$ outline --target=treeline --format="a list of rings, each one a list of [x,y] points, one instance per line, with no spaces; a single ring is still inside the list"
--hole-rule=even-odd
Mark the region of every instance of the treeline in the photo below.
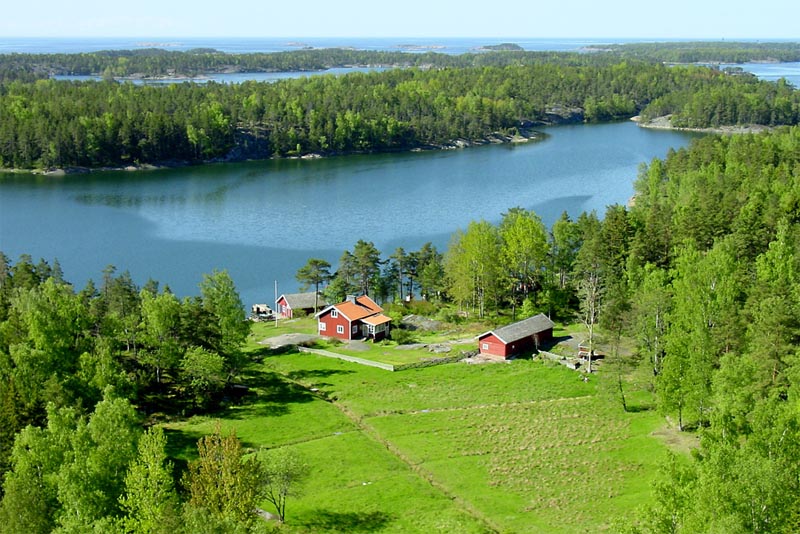
[[[114,268],[108,268],[99,287],[91,281],[80,291],[64,281],[58,262],[51,266],[43,261],[34,264],[25,254],[14,264],[0,253],[0,430],[0,471],[7,471],[14,435],[29,424],[40,426],[47,422],[47,404],[91,412],[109,388],[146,412],[185,413],[207,409],[218,403],[245,363],[241,348],[250,330],[241,301],[229,276],[224,271],[205,276],[200,285],[200,296],[180,300],[168,288],[158,291],[158,283],[148,282],[142,289],[136,286],[128,273],[117,274]]]
[[[234,434],[217,429],[197,442],[197,458],[178,468],[168,459],[167,436],[157,422],[198,413],[207,413],[248,395],[243,370],[251,356],[242,350],[251,327],[229,274],[222,270],[202,277],[199,296],[179,299],[166,287],[161,291],[153,280],[138,288],[127,274],[108,267],[98,288],[91,280],[79,291],[65,281],[58,263],[34,262],[25,254],[14,264],[0,254],[0,522],[3,532],[34,534],[57,532],[96,532],[125,534],[270,532],[274,530],[254,512],[263,501],[271,503],[278,518],[284,520],[287,499],[308,472],[305,462],[289,450],[246,452]]]
[[[457,68],[555,63],[567,65],[588,65],[601,66],[616,62],[616,58],[601,54],[581,54],[561,52],[506,52],[502,51],[453,55],[434,52],[415,53],[400,51],[375,51],[340,48],[308,49],[269,53],[228,54],[211,49],[199,49],[182,52],[153,48],[137,50],[114,50],[74,54],[0,54],[0,73],[4,71],[23,73],[40,76],[65,75],[90,75],[110,77],[134,77],[192,76],[226,72],[271,72],[318,71],[340,67],[364,66]]]
[[[637,532],[797,532],[800,520],[796,503],[800,497],[800,395],[800,165],[800,130],[796,127],[771,134],[704,138],[643,170],[636,186],[636,203],[629,215],[630,238],[625,241],[625,279],[620,292],[605,290],[606,303],[623,302],[628,330],[639,339],[640,354],[651,371],[661,410],[671,415],[681,428],[701,428],[701,446],[688,465],[678,459],[665,467],[665,477],[656,488],[657,500]]]
[[[596,122],[628,118],[641,112],[647,116],[668,111],[692,124],[711,126],[721,121],[758,121],[769,125],[797,123],[800,118],[800,94],[787,85],[770,83],[699,67],[674,67],[638,62],[627,62],[606,66],[568,66],[556,64],[448,69],[394,69],[389,71],[341,76],[321,76],[270,83],[215,84],[174,84],[164,87],[138,86],[128,83],[38,81],[34,83],[13,82],[0,84],[0,167],[24,168],[127,166],[133,164],[219,160],[398,150],[446,144],[458,138],[482,139],[496,132],[515,134],[520,128],[551,120]],[[698,95],[718,95],[709,106]]]
[[[750,85],[744,84],[730,83],[730,78],[713,85],[707,85],[694,91],[682,91],[671,93],[655,99],[641,114],[644,121],[669,115],[672,126],[688,128],[711,128],[729,125],[782,125],[797,124],[798,115],[798,92],[792,85],[782,79],[773,84],[755,83]]]
[[[680,63],[741,63],[761,61],[786,62],[795,62],[800,61],[800,43],[794,42],[730,42],[696,41],[694,42],[662,42],[615,44],[611,45],[593,45],[588,49],[612,53],[625,58],[632,58],[663,62]]]

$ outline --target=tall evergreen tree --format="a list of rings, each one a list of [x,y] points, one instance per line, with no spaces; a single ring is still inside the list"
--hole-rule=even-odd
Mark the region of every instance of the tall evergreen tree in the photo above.
[[[318,306],[318,297],[321,285],[327,283],[332,277],[330,272],[331,266],[328,262],[322,259],[314,258],[310,258],[304,266],[299,269],[296,274],[296,279],[302,284],[300,289],[304,291],[313,285],[315,298],[314,303],[314,313],[316,313]]]

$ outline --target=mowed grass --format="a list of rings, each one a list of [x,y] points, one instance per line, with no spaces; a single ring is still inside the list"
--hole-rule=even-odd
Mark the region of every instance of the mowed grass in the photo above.
[[[289,501],[287,509],[288,519],[281,532],[295,533],[378,532],[403,534],[441,532],[475,534],[486,532],[486,527],[459,507],[440,491],[433,487],[377,442],[359,431],[296,445],[295,450],[312,463],[313,474],[304,488],[303,496]]]
[[[482,365],[470,365],[458,363],[419,369],[412,369],[395,373],[310,354],[293,354],[265,359],[265,366],[309,388],[316,388],[359,416],[383,415],[392,413],[471,406],[493,405],[555,398],[593,395],[597,384],[583,382],[577,374],[559,366],[554,366],[535,360],[518,360],[513,362]]]
[[[463,352],[476,348],[476,343],[451,344],[451,352],[435,353],[425,347],[413,348],[406,346],[398,346],[395,342],[387,341],[364,344],[367,350],[354,350],[349,348],[347,344],[335,343],[324,341],[315,345],[315,347],[333,352],[387,364],[398,365],[410,364],[428,360],[457,355]]]
[[[317,321],[312,317],[305,317],[296,319],[280,319],[277,324],[273,321],[255,322],[251,324],[251,332],[248,338],[245,350],[258,350],[264,347],[258,343],[265,339],[281,335],[298,333],[305,334],[317,334]]]
[[[244,403],[214,415],[169,425],[173,455],[191,459],[193,440],[213,430],[217,418],[224,429],[233,428],[248,448],[292,447],[310,463],[312,474],[301,497],[289,499],[287,523],[278,530],[289,533],[334,532],[522,532],[613,532],[612,522],[629,517],[650,497],[650,482],[667,447],[651,435],[664,421],[652,412],[626,413],[597,386],[602,376],[584,382],[578,374],[561,366],[530,359],[487,365],[451,364],[394,373],[312,354],[296,353],[272,354],[255,344],[253,350],[263,358],[246,382],[253,392]]]

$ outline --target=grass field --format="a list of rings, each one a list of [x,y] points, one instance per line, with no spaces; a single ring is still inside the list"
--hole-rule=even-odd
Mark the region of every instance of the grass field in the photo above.
[[[292,447],[308,461],[313,473],[300,496],[289,501],[286,524],[277,527],[281,533],[347,532],[427,533],[432,532],[509,532],[530,533],[613,532],[612,522],[632,516],[649,498],[649,484],[667,447],[652,433],[664,426],[662,418],[647,410],[624,414],[618,403],[604,393],[601,376],[593,376],[588,383],[566,368],[532,359],[485,365],[451,364],[394,373],[315,355],[290,352],[275,356],[255,342],[264,332],[256,332],[249,348],[262,358],[250,371],[247,382],[252,392],[244,403],[214,415],[168,425],[171,454],[178,459],[190,459],[196,439],[212,430],[217,419],[225,429],[233,427],[247,448]]]

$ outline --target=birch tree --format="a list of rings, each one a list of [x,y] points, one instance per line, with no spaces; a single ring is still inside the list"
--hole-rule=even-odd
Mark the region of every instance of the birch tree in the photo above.
[[[520,292],[523,300],[533,291],[535,295],[542,286],[544,272],[549,252],[549,246],[546,229],[540,218],[534,212],[525,210],[521,208],[513,208],[504,214],[500,227],[501,247],[501,258],[503,265],[507,271],[511,286],[512,301],[514,309],[514,319],[516,316],[517,296]]]
[[[576,259],[574,274],[580,305],[580,318],[587,330],[588,355],[587,360],[587,371],[591,374],[596,341],[595,332],[601,308],[604,289],[603,266],[601,254],[601,245],[600,222],[593,213],[583,221],[583,243]]]
[[[445,274],[447,278],[451,296],[462,305],[467,304],[482,317],[485,313],[487,301],[491,299],[497,304],[504,277],[500,262],[501,244],[498,229],[487,221],[473,222],[468,225],[466,232],[458,231],[454,236],[445,258]]]

